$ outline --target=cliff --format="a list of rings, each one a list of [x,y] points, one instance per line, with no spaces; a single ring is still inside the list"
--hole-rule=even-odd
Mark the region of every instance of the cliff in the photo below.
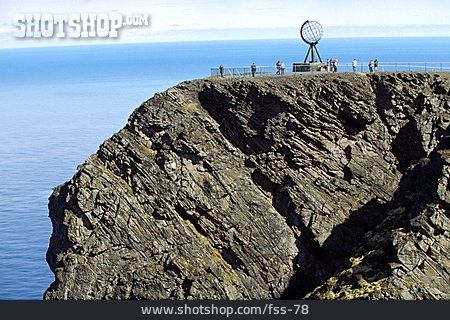
[[[49,202],[49,213],[54,228],[46,258],[56,278],[44,295],[44,299],[272,299],[276,298],[349,299],[450,299],[449,218],[450,132],[450,80],[448,74],[389,73],[383,74],[335,74],[247,79],[208,79],[184,82],[144,102],[130,117],[127,125],[100,146],[99,150],[80,166],[71,180],[54,189]]]

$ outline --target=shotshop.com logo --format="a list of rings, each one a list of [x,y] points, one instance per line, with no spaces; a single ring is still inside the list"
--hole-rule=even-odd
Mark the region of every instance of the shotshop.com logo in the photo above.
[[[124,16],[121,14],[115,13],[109,14],[105,13],[93,14],[95,13],[72,14],[46,14],[28,13],[26,14],[15,14],[13,18],[14,32],[14,36],[20,38],[48,38],[55,35],[58,38],[70,37],[71,38],[83,38],[106,37],[117,38],[119,29],[125,26],[149,26],[149,14],[136,14]]]

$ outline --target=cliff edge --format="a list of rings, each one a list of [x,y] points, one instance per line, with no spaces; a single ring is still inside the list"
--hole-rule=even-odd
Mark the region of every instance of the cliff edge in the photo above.
[[[384,74],[334,74],[246,79],[208,79],[184,82],[151,98],[134,111],[125,127],[102,144],[97,152],[81,165],[71,180],[54,189],[49,202],[49,213],[54,228],[46,258],[56,278],[44,294],[44,299],[278,299],[450,299],[449,220],[450,131],[450,78],[448,74],[388,73]]]

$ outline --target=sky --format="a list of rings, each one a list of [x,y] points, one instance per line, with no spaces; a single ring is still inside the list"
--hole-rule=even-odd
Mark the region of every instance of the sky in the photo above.
[[[126,0],[67,0],[63,1],[51,0],[0,0],[0,48],[14,47],[82,44],[204,40],[247,39],[284,38],[298,38],[300,25],[306,20],[317,20],[324,26],[324,37],[410,36],[450,36],[450,0],[309,0]],[[93,13],[149,14],[150,26],[130,27],[122,28],[117,39],[105,38],[81,39],[59,38],[23,39],[14,38],[12,19],[16,13],[48,13],[52,14]]]

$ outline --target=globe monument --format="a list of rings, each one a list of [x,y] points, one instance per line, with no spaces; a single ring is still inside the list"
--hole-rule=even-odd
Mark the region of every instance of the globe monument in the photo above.
[[[323,35],[323,27],[317,21],[307,20],[302,25],[300,29],[300,35],[302,40],[309,45],[309,48],[306,55],[303,63],[293,63],[293,72],[299,72],[322,71],[326,70],[326,64],[322,60],[318,50],[317,45],[321,39]]]

